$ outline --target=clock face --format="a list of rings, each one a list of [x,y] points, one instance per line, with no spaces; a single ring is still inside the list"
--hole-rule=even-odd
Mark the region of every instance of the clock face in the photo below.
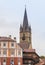
[[[25,34],[23,34],[22,40],[25,40]]]

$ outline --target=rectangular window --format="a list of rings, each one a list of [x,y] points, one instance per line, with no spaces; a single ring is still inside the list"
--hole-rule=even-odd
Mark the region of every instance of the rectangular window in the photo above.
[[[6,60],[4,58],[3,63],[3,65],[6,65]]]
[[[1,48],[0,50],[0,56],[1,54]]]
[[[11,47],[14,47],[14,43],[11,43]]]
[[[6,43],[3,43],[3,47],[6,47]]]
[[[21,50],[18,50],[18,54],[20,57],[21,53]]]
[[[10,62],[11,65],[14,65],[14,61],[13,58]]]
[[[18,58],[18,65],[20,65],[20,58]]]
[[[7,50],[3,50],[3,55],[7,55]]]
[[[20,62],[18,62],[18,65],[20,65]]]
[[[11,56],[14,56],[15,55],[15,51],[13,50],[10,51]]]
[[[1,46],[1,41],[0,43],[0,48]]]
[[[11,55],[14,55],[14,51],[11,51]]]

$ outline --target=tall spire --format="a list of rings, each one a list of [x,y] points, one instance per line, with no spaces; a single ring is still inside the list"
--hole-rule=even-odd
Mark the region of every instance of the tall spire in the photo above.
[[[23,21],[23,25],[24,29],[27,29],[28,25],[28,20],[27,16],[26,7],[25,8],[24,17]]]

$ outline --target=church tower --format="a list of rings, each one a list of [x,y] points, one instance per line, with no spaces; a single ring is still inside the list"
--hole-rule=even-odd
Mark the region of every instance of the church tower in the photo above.
[[[26,9],[25,7],[24,17],[23,21],[23,25],[20,25],[20,43],[22,46],[23,47],[24,46],[23,50],[24,49],[32,49],[32,45],[31,38],[31,26],[29,26],[28,21]]]

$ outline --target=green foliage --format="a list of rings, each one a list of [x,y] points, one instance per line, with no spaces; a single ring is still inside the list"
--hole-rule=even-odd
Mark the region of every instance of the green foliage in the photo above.
[[[43,58],[41,59],[45,58],[45,56],[40,56],[40,58]]]

